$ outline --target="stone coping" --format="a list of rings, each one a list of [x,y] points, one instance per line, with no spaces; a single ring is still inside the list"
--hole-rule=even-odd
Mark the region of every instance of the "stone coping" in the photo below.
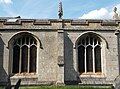
[[[33,25],[51,25],[51,23],[70,23],[72,25],[89,25],[91,23],[98,23],[102,25],[103,26],[117,26],[120,22],[120,20],[100,20],[94,19],[96,20],[92,19],[61,19],[63,20],[55,19],[23,19],[17,18],[19,19],[9,18],[0,18],[0,23],[3,23],[5,25],[22,25],[22,23],[33,23]]]

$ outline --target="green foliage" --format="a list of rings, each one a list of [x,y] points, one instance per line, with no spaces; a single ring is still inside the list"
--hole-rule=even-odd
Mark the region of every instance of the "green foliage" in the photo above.
[[[0,87],[0,89],[5,89],[5,87]]]
[[[111,87],[107,88],[103,87],[91,87],[89,86],[87,87],[83,86],[85,87],[79,86],[37,86],[31,87],[33,86],[29,87],[20,87],[20,89],[113,89]]]
[[[111,87],[107,88],[103,87],[96,87],[86,86],[88,87],[84,86],[23,86],[18,89],[113,89]],[[0,89],[6,89],[4,87],[0,87]],[[14,89],[13,87],[12,89]]]

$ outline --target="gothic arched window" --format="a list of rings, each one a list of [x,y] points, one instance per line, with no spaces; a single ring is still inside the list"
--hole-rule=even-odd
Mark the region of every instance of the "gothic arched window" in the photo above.
[[[80,74],[85,73],[98,73],[102,72],[101,61],[101,42],[100,38],[95,35],[91,34],[88,34],[86,35],[79,40],[78,44],[77,48],[78,46],[78,69],[80,73]]]
[[[36,65],[37,51],[37,42],[35,38],[29,35],[25,35],[25,34],[21,36],[16,39],[15,40],[13,43],[13,61],[12,72],[13,74],[20,73],[36,73]]]

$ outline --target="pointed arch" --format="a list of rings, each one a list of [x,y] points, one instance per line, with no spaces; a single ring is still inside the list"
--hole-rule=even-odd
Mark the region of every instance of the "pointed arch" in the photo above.
[[[84,38],[85,35],[91,34],[96,36],[105,44],[107,49],[109,49],[109,46],[107,40],[102,36],[94,32],[93,32],[89,31],[91,32],[86,32],[77,37],[76,42],[75,40],[74,48],[76,48],[78,44],[80,39],[83,38]]]
[[[26,34],[35,38],[39,44],[38,44],[41,49],[43,49],[42,44],[39,38],[35,35],[29,32],[24,31],[26,32],[23,31],[21,32],[16,33],[12,36],[11,36],[8,42],[8,49],[13,42],[15,40],[25,34]]]
[[[8,43],[9,44],[10,56],[10,62],[9,67],[10,65],[10,69],[9,73],[15,74],[26,73],[36,73],[37,65],[37,63],[36,63],[38,59],[38,48],[41,47],[42,49],[42,45],[40,40],[34,35],[30,33],[26,32],[23,32],[15,34],[13,37],[11,37]]]
[[[104,46],[101,46],[104,44],[104,40],[101,38],[100,37],[98,34],[95,34],[91,32],[87,33],[83,35],[79,36],[81,37],[76,40],[77,42],[75,43],[76,45],[77,58],[79,59],[77,59],[78,63],[78,72],[79,70],[80,74],[85,73],[93,73],[91,74],[95,73],[99,73],[97,72],[101,73],[102,71],[102,63],[101,65],[102,61],[102,49],[104,49]]]

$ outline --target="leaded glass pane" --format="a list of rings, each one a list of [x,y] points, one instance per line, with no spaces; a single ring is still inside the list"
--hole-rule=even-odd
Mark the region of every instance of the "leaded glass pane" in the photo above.
[[[34,37],[30,36],[31,35],[21,34],[21,37],[16,38],[16,39],[13,43],[13,67],[12,72],[15,73],[20,73],[18,72],[23,73],[27,73],[36,72],[36,66],[37,52],[37,46],[36,48],[37,42]]]
[[[94,39],[94,45],[98,44],[97,43],[97,39]]]
[[[93,58],[92,49],[94,49],[90,46],[89,45],[86,49],[86,60],[87,64],[86,62],[87,68],[87,72],[93,72]]]
[[[101,72],[101,50],[100,46],[96,46],[98,47],[95,47],[95,72]]]
[[[21,62],[22,60],[21,64],[22,62],[21,68],[21,72],[28,72],[28,47],[27,46],[23,46],[22,49],[22,58]]]
[[[85,44],[85,40],[83,38],[82,43],[84,46]]]
[[[26,37],[26,44],[29,45],[29,37]]]
[[[21,42],[21,40],[20,39],[21,38],[17,39],[19,46]]]
[[[98,38],[100,37],[98,37],[93,34],[87,34],[85,37],[84,35],[82,39],[81,37],[79,44],[78,42],[78,63],[79,67],[78,65],[79,72],[87,72],[85,73],[90,72],[95,72],[93,71],[97,72],[101,72],[102,68],[101,70],[101,40]],[[80,44],[81,42],[82,44],[82,45]],[[93,64],[94,61],[94,66]],[[85,62],[86,60],[86,64]]]
[[[85,64],[84,66],[85,62],[84,60],[86,60],[84,58],[85,48],[82,46],[81,45],[78,49],[78,63],[79,67],[78,68],[80,73],[86,72],[85,71]]]
[[[20,54],[20,47],[16,45],[15,47],[14,45],[13,52],[13,73],[19,73],[19,66]]]
[[[89,39],[90,38],[86,37],[86,45],[90,44],[89,43]]]
[[[30,45],[33,44],[33,39],[30,39]]]
[[[37,47],[33,45],[33,46],[30,47],[30,72],[36,72],[36,59],[37,51]]]
[[[93,45],[93,37],[90,37],[90,44]]]
[[[25,44],[25,37],[23,37],[22,40],[22,45]]]

